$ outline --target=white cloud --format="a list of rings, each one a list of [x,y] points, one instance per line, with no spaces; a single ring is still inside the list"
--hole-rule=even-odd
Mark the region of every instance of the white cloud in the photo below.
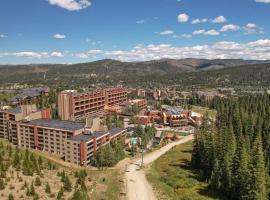
[[[255,0],[256,2],[261,3],[270,3],[270,0]]]
[[[185,13],[181,14],[179,14],[178,17],[178,22],[183,23],[187,22],[189,20],[189,16]]]
[[[146,46],[142,45],[138,45],[129,50],[125,51],[121,50],[113,51],[91,50],[90,52],[82,53],[81,55],[77,55],[77,57],[91,58],[96,57],[104,57],[113,59],[117,59],[123,61],[142,61],[163,59],[165,58],[172,59],[195,58],[222,59],[247,59],[262,60],[266,60],[270,59],[270,39],[263,39],[247,43],[240,43],[229,41],[223,41],[215,43],[212,45],[200,45],[185,47],[176,47],[169,44],[161,44],[157,45],[151,44]]]
[[[78,11],[82,9],[84,9],[90,6],[91,4],[92,3],[88,0],[46,0],[52,5],[58,6],[60,7],[70,11]]]
[[[166,30],[159,33],[161,35],[170,35],[174,34],[174,31],[170,30]]]
[[[208,19],[204,18],[200,19],[196,19],[192,20],[191,24],[197,24],[204,23],[208,22]]]
[[[237,25],[230,24],[228,25],[224,25],[221,29],[220,31],[222,32],[231,31],[236,31],[240,29],[241,28]]]
[[[257,28],[257,25],[253,23],[248,23],[246,26],[246,28],[248,28],[252,29]]]
[[[205,32],[205,30],[203,29],[199,30],[192,31],[194,32],[192,34],[194,35],[198,35],[206,33]]]
[[[205,35],[216,36],[221,34],[217,31],[213,29],[209,30],[204,33]]]
[[[219,16],[217,17],[211,22],[216,23],[223,23],[227,22],[227,19],[223,16]]]
[[[217,30],[213,29],[209,30],[200,29],[202,30],[197,30],[193,31],[192,35],[193,34],[194,35],[203,35],[216,36],[220,34]]]
[[[257,25],[253,23],[249,23],[243,27],[241,28],[244,30],[244,34],[246,35],[257,34],[264,34],[264,32],[263,28],[257,26]]]
[[[192,35],[190,34],[182,34],[181,37],[186,38],[192,38]]]
[[[50,55],[50,56],[55,57],[64,57],[64,55],[60,52],[52,52]]]
[[[17,57],[21,57],[34,58],[38,58],[47,57],[48,55],[48,53],[46,52],[39,53],[33,52],[18,52],[14,53],[9,54]]]
[[[200,23],[200,19],[194,19],[196,20],[192,20],[191,24],[199,24]]]
[[[66,37],[66,35],[60,34],[55,34],[53,37],[56,39],[65,39]]]
[[[144,24],[145,22],[145,20],[139,20],[135,22],[138,24]]]
[[[53,53],[45,52],[37,52],[27,51],[24,51],[20,52],[14,52],[4,53],[0,53],[0,56],[9,56],[20,57],[34,59],[38,59],[54,57],[64,57],[64,55],[60,52],[51,52]]]
[[[0,34],[0,38],[6,38],[7,36],[8,35],[2,34]]]
[[[239,43],[231,41],[222,41],[215,43],[212,45],[205,45],[185,46],[181,47],[173,46],[169,44],[161,44],[157,45],[151,44],[146,46],[144,45],[138,45],[129,50],[116,50],[106,51],[99,49],[95,49],[85,52],[78,53],[71,55],[80,58],[106,58],[117,59],[123,61],[142,61],[164,59],[166,58],[171,59],[196,58],[221,59],[241,59],[264,60],[270,60],[270,39],[262,39],[246,43]],[[64,55],[60,52],[39,52],[23,51],[25,52],[1,53],[0,52],[0,56],[11,56],[35,59],[42,59],[56,57],[63,57]]]

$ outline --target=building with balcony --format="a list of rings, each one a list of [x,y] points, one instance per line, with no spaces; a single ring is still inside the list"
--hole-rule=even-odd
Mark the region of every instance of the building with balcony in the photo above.
[[[177,107],[173,107],[166,105],[162,105],[161,109],[161,113],[163,124],[166,125],[173,127],[188,126],[190,121],[189,118],[191,114],[190,111],[182,109],[182,108]]]
[[[16,145],[18,144],[17,131],[16,132],[17,122],[24,120],[31,120],[43,118],[51,118],[51,111],[50,109],[46,109],[38,110],[36,106],[37,105],[31,104],[33,105],[23,105],[13,108],[12,108],[8,106],[2,107],[2,109],[0,109],[0,138],[8,139],[10,141]]]
[[[98,90],[91,92],[79,93],[74,90],[69,90],[63,91],[59,94],[58,99],[58,113],[62,120],[67,120],[78,121],[89,117],[93,118],[97,116],[102,116],[104,113],[105,106],[111,106],[118,105],[127,101],[127,90],[123,88],[109,88],[102,90]]]
[[[139,109],[141,110],[142,109],[146,109],[147,107],[147,100],[143,99],[133,99],[135,100],[130,100],[129,103],[131,106],[135,106]]]

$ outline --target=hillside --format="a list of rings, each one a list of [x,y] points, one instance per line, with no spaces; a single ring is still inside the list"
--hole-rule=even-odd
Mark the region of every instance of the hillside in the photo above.
[[[11,65],[4,65],[0,66],[0,84],[11,83],[27,83],[34,84],[38,83],[51,84],[60,83],[64,85],[67,84],[89,84],[101,82],[108,84],[121,80],[127,83],[137,82],[139,80],[152,78],[155,82],[156,77],[173,78],[177,75],[181,74],[180,80],[183,76],[187,79],[181,81],[193,83],[189,80],[199,80],[203,81],[215,79],[219,78],[224,79],[223,73],[225,73],[227,78],[230,77],[235,77],[234,69],[236,70],[238,75],[241,76],[243,72],[251,75],[248,76],[256,76],[253,74],[256,70],[263,71],[269,67],[266,63],[270,61],[251,61],[231,59],[223,60],[190,59],[174,60],[164,59],[164,60],[141,62],[123,62],[112,60],[103,60],[87,63],[68,65],[53,64],[41,65],[19,65],[15,66]],[[255,79],[261,77],[254,77]],[[202,76],[197,74],[202,74]]]

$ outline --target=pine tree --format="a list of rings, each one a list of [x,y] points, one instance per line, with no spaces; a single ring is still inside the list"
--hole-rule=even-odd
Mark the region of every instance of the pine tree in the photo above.
[[[14,200],[14,198],[11,192],[8,197],[8,200]]]
[[[238,144],[235,157],[234,156],[232,176],[233,178],[232,188],[233,194],[233,198],[240,199],[247,199],[248,197],[248,192],[250,188],[250,180],[249,161],[249,156],[248,154],[246,145],[244,141],[243,136],[240,135]]]
[[[41,156],[39,156],[38,161],[39,167],[42,168],[43,160]]]
[[[75,190],[74,194],[73,195],[72,200],[88,200],[89,198],[86,192],[79,190]]]
[[[87,191],[87,189],[85,183],[85,179],[87,175],[86,171],[84,169],[83,171],[79,171],[76,176],[77,178],[76,186],[78,187],[79,185],[81,186],[81,190],[83,191]]]
[[[37,176],[35,180],[35,186],[41,186],[41,181],[39,177]]]
[[[20,160],[19,151],[18,148],[15,152],[14,158],[13,161],[13,166],[17,171],[20,170]]]
[[[1,177],[0,180],[0,190],[4,190],[5,188],[5,184],[3,179]]]
[[[219,190],[220,188],[220,178],[221,180],[220,173],[220,167],[217,159],[216,160],[215,158],[214,165],[210,181],[210,186],[212,189]]]
[[[26,189],[27,187],[26,192],[26,196],[31,196],[31,193],[29,187],[27,185]]]
[[[264,156],[262,146],[261,138],[260,134],[257,134],[257,136],[253,145],[251,160],[251,183],[252,187],[250,189],[249,193],[249,197],[252,199],[267,200],[267,186],[266,171],[265,167]]]
[[[35,192],[34,183],[32,181],[30,189],[30,196],[34,196],[36,193]]]
[[[61,200],[64,194],[64,190],[63,187],[61,187],[57,195],[57,200]]]
[[[47,182],[45,190],[46,193],[50,194],[51,193],[51,189],[49,183]]]
[[[64,186],[63,186],[65,191],[66,191],[70,192],[72,189],[72,187],[69,177],[66,175],[64,179]]]

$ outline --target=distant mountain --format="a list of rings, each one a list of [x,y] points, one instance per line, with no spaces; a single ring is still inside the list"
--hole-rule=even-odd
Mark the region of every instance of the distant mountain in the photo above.
[[[74,82],[79,81],[86,80],[88,81],[93,78],[100,79],[124,79],[137,77],[156,76],[162,76],[166,75],[169,76],[177,74],[204,71],[210,71],[231,68],[238,66],[250,65],[253,64],[261,64],[270,63],[270,61],[244,60],[238,59],[217,59],[213,60],[201,59],[193,59],[182,59],[178,60],[166,59],[142,62],[123,62],[109,59],[86,63],[68,65],[56,64],[43,64],[21,65],[0,65],[0,83],[14,82],[25,83],[32,83],[43,82],[48,83],[72,81]]]

